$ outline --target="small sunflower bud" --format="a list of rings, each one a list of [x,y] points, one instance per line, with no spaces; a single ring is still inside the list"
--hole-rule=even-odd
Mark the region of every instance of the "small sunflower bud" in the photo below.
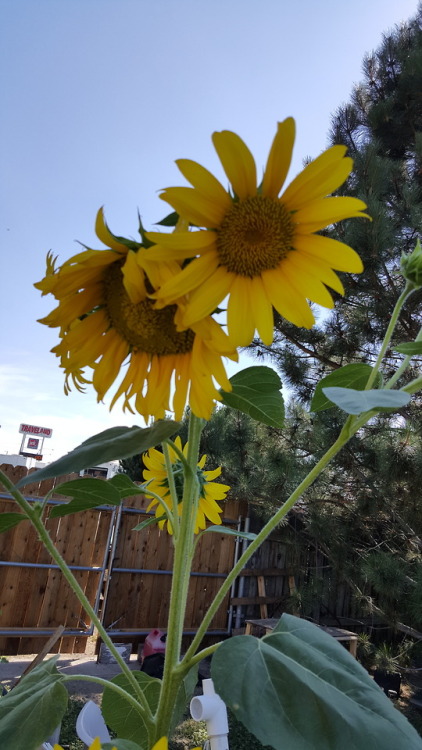
[[[422,249],[419,238],[412,253],[408,254],[402,254],[401,259],[400,269],[403,276],[408,282],[412,283],[415,288],[418,288],[422,286]]]

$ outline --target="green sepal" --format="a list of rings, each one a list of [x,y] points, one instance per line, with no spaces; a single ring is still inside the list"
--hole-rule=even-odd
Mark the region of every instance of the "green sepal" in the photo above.
[[[174,227],[176,226],[179,219],[179,215],[178,213],[174,211],[169,214],[160,221],[155,223],[158,225],[168,227]]]
[[[252,366],[237,373],[231,377],[232,391],[228,392],[221,389],[222,403],[227,406],[240,411],[250,416],[257,421],[272,427],[281,428],[284,422],[284,401],[280,391],[282,384],[278,374],[271,368],[264,366]]]

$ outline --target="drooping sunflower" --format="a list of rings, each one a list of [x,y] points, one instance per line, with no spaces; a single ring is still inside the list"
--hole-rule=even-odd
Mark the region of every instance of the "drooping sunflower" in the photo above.
[[[197,474],[200,490],[200,495],[194,531],[196,535],[200,530],[205,529],[207,520],[216,525],[220,525],[223,511],[217,502],[225,499],[230,486],[212,481],[221,475],[221,467],[206,472],[204,468],[207,456],[203,455],[197,465]],[[173,510],[172,501],[163,453],[153,448],[143,455],[143,462],[147,468],[143,472],[143,477],[145,481],[151,480],[147,488],[163,498],[168,506]],[[183,464],[176,453],[170,445],[169,449],[178,500],[178,516],[182,514],[183,474]],[[164,508],[159,504],[158,500],[154,498],[148,507],[148,511],[155,508],[155,514],[158,519],[165,514]],[[187,457],[188,443],[182,448],[181,438],[177,436],[174,442],[179,449]],[[158,526],[163,529],[166,523],[168,532],[172,534],[172,525],[168,519],[161,519]]]
[[[80,391],[88,381],[84,375],[85,368],[93,368],[92,383],[101,401],[118,376],[126,359],[127,370],[111,402],[110,409],[119,397],[124,396],[123,408],[149,417],[162,418],[170,407],[170,394],[173,386],[172,406],[176,419],[180,419],[187,401],[196,416],[209,419],[214,402],[222,399],[214,383],[214,379],[226,390],[232,390],[221,357],[226,356],[236,360],[237,353],[218,323],[208,316],[182,332],[178,331],[184,304],[166,306],[157,310],[148,294],[181,268],[173,261],[160,264],[143,263],[143,247],[111,235],[101,210],[97,214],[96,228],[97,236],[109,248],[104,250],[87,249],[71,258],[56,270],[54,260],[48,255],[46,276],[36,286],[43,294],[52,293],[60,303],[41,323],[60,328],[60,343],[51,350],[59,357],[65,376],[65,392],[69,390],[71,380]]]
[[[334,301],[327,287],[344,294],[343,284],[333,270],[360,273],[364,268],[355,250],[340,242],[315,233],[342,219],[363,216],[366,205],[360,200],[350,197],[326,197],[340,186],[351,172],[353,161],[345,155],[347,147],[333,146],[303,169],[280,196],[290,165],[295,134],[295,120],[288,118],[279,124],[268,158],[262,182],[257,188],[256,166],[252,154],[238,135],[229,131],[213,133],[213,143],[232,188],[231,193],[206,169],[194,161],[181,159],[176,162],[181,172],[193,187],[173,187],[165,189],[160,197],[199,230],[169,235],[153,232],[146,236],[158,246],[146,251],[146,258],[157,261],[194,259],[174,277],[165,282],[154,296],[161,305],[171,304],[183,295],[190,295],[182,316],[182,324],[187,327],[209,314],[229,295],[227,314],[228,333],[235,346],[247,346],[257,330],[264,343],[269,345],[273,338],[273,308],[296,326],[310,328],[315,321],[307,300],[331,309]]]

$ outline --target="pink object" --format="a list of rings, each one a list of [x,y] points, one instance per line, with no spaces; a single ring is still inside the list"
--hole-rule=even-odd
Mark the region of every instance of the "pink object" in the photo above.
[[[166,645],[166,634],[162,631],[158,629],[153,629],[147,636],[145,640],[142,652],[142,658],[144,659],[149,656],[153,654],[160,653],[165,653]]]

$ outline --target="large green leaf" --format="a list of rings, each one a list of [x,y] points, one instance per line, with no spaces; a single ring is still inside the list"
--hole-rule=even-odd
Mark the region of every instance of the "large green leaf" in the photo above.
[[[415,341],[411,342],[407,342],[399,344],[393,348],[393,351],[401,353],[407,356],[420,355],[422,354],[422,341]]]
[[[261,639],[250,636],[239,636],[224,642],[213,656],[212,675],[217,692],[240,720],[265,745],[270,745],[277,750],[363,750],[367,748],[374,750],[422,750],[422,740],[415,730],[396,709],[359,663],[329,635],[310,623],[289,615],[283,615],[274,633]]]
[[[232,387],[232,391],[228,392],[221,389],[222,403],[246,414],[258,421],[273,427],[282,427],[284,420],[284,402],[280,390],[282,383],[277,373],[269,367],[261,366],[253,366],[236,373],[230,380]]]
[[[120,737],[138,743],[144,750],[149,750],[149,737],[141,709],[138,711],[111,688],[106,688],[103,694],[101,710],[106,722],[116,733]],[[161,681],[152,677],[141,671],[133,671],[134,676],[140,685],[153,714],[157,709],[161,685]],[[119,674],[110,681],[116,683],[134,697],[133,688],[124,674]]]
[[[56,506],[51,511],[51,517],[59,517],[92,508],[101,505],[118,505],[120,502],[120,494],[117,489],[109,482],[99,479],[87,477],[76,480],[69,481],[59,485],[55,488],[55,492],[67,496],[72,497],[72,501],[68,503]]]
[[[310,410],[315,412],[324,410],[332,407],[333,403],[324,395],[323,388],[330,387],[334,387],[353,388],[357,390],[364,390],[373,368],[369,365],[361,363],[355,363],[346,365],[334,371],[325,377],[321,379],[317,385],[310,406]],[[376,387],[381,385],[382,380],[379,372],[374,384]]]
[[[59,476],[78,471],[110,461],[127,458],[147,450],[171,436],[180,429],[180,423],[169,420],[159,420],[152,426],[147,428],[133,427],[114,427],[100,433],[88,439],[65,456],[39,470],[34,474],[30,474],[19,481],[16,486],[21,487],[31,482]]]
[[[8,530],[18,525],[21,521],[28,520],[26,516],[22,513],[10,512],[0,513],[0,533]]]
[[[327,388],[323,388],[323,392],[326,397],[340,408],[347,413],[356,415],[368,411],[375,409],[381,409],[396,410],[406,405],[410,400],[410,394],[400,391],[386,389],[361,391],[347,388],[331,387]]]
[[[67,707],[68,693],[63,684],[63,676],[56,670],[56,662],[58,657],[54,657],[33,670],[13,689],[0,699],[0,748],[14,750],[36,750],[59,725]]]

